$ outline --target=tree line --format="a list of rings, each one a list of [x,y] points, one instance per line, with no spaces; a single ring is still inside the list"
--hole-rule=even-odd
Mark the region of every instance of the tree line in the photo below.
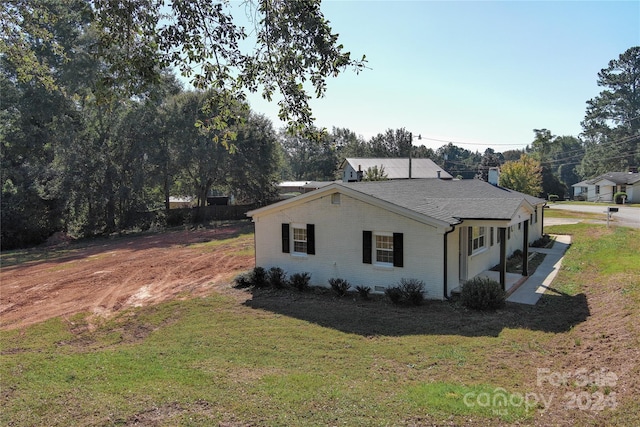
[[[606,89],[589,102],[581,136],[554,136],[548,129],[535,130],[531,145],[522,150],[473,152],[449,143],[433,151],[418,143],[406,129],[389,129],[367,140],[346,128],[315,129],[303,80],[310,79],[316,96],[324,95],[325,79],[348,68],[362,69],[365,59],[353,60],[338,42],[319,10],[319,1],[255,2],[255,47],[243,52],[240,45],[248,32],[235,24],[226,4],[206,1],[168,2],[173,19],[167,22],[159,0],[131,0],[127,2],[39,0],[32,2],[9,0],[0,5],[3,37],[0,41],[0,123],[1,245],[6,249],[38,244],[58,230],[80,237],[105,234],[148,226],[145,213],[168,211],[170,196],[194,196],[201,207],[210,193],[233,194],[239,203],[267,204],[277,196],[276,183],[285,180],[333,180],[344,157],[427,157],[456,177],[486,179],[488,168],[522,160],[523,155],[534,159],[542,178],[540,194],[562,194],[580,179],[640,163],[638,147],[640,47],[631,48],[598,74],[598,83]],[[260,89],[267,100],[280,91],[281,116],[288,128],[277,131],[269,120],[249,108],[242,93]],[[196,89],[186,90],[175,75],[177,69]],[[306,16],[293,26],[289,17]]]

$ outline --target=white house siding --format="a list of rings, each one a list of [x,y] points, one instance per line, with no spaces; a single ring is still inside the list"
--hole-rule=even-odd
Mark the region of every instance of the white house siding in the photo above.
[[[533,222],[529,226],[529,244],[542,237],[543,231],[543,220],[544,210],[543,205],[539,205],[535,207],[537,214],[537,218],[535,213],[533,217]]]
[[[452,295],[450,290],[458,288],[460,284],[459,275],[459,261],[460,253],[459,249],[460,231],[460,227],[456,227],[453,231],[447,235],[447,257],[447,288],[448,296]],[[442,283],[440,287],[444,287]]]
[[[357,171],[349,164],[347,164],[344,170],[343,175],[343,182],[351,182],[356,181],[358,180]],[[363,171],[363,173],[365,172],[367,171]]]
[[[467,278],[469,279],[485,271],[498,264],[500,259],[500,247],[496,238],[497,234],[497,230],[494,226],[494,245],[491,247],[490,238],[491,226],[485,224],[486,232],[485,238],[486,240],[486,246],[484,250],[481,250],[471,255],[467,254],[468,263]]]
[[[592,201],[611,202],[616,191],[616,185],[615,183],[605,179],[594,183],[593,187],[590,188],[589,196],[589,200]],[[596,193],[596,186],[599,186],[599,193]]]
[[[311,285],[328,286],[329,278],[342,278],[348,280],[354,287],[359,285],[368,286],[375,292],[376,286],[384,288],[394,286],[403,278],[412,278],[424,281],[428,298],[443,299],[443,255],[442,250],[444,229],[439,229],[340,194],[340,204],[333,204],[329,194],[322,197],[254,218],[256,230],[256,265],[266,268],[280,267],[288,273],[307,272],[311,274]],[[362,236],[363,230],[404,234],[404,267],[384,267],[362,263]],[[300,224],[315,224],[315,255],[297,256],[282,252],[281,223]],[[453,236],[449,236],[450,246],[457,247]]]
[[[632,203],[640,203],[640,182],[633,185],[628,185],[626,188],[627,198],[627,202]]]

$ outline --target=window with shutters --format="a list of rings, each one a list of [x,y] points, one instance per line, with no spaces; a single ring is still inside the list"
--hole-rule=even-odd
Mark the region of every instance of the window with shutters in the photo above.
[[[404,237],[403,233],[376,232],[364,230],[362,236],[363,236],[362,247],[362,262],[366,264],[373,264],[385,267],[404,267]]]
[[[315,255],[315,228],[314,224],[308,224],[304,225],[298,224],[292,224],[282,223],[282,253],[290,253],[293,255]]]

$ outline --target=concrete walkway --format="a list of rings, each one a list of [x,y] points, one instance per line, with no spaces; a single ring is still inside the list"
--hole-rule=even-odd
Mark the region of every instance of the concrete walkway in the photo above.
[[[546,254],[544,260],[536,269],[534,273],[523,282],[508,296],[507,301],[531,305],[535,305],[546,290],[551,284],[560,268],[563,257],[571,242],[571,236],[567,235],[556,235],[555,243],[551,249],[539,248],[530,248],[530,252],[537,252]]]

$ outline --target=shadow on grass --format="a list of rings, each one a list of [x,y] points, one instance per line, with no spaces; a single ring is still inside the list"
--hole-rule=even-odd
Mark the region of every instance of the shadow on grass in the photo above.
[[[253,298],[244,302],[247,307],[265,310],[347,333],[369,336],[442,335],[481,336],[498,336],[503,329],[526,329],[557,333],[566,332],[576,325],[585,321],[590,314],[585,293],[572,296],[566,294],[546,293],[534,307],[509,302],[504,309],[491,312],[480,312],[467,309],[458,302],[438,301],[426,301],[422,306],[403,306],[393,305],[383,297],[373,297],[369,300],[364,300],[353,294],[340,298],[335,296],[328,290],[316,288],[305,293],[292,290],[274,290],[256,289],[252,291]]]

